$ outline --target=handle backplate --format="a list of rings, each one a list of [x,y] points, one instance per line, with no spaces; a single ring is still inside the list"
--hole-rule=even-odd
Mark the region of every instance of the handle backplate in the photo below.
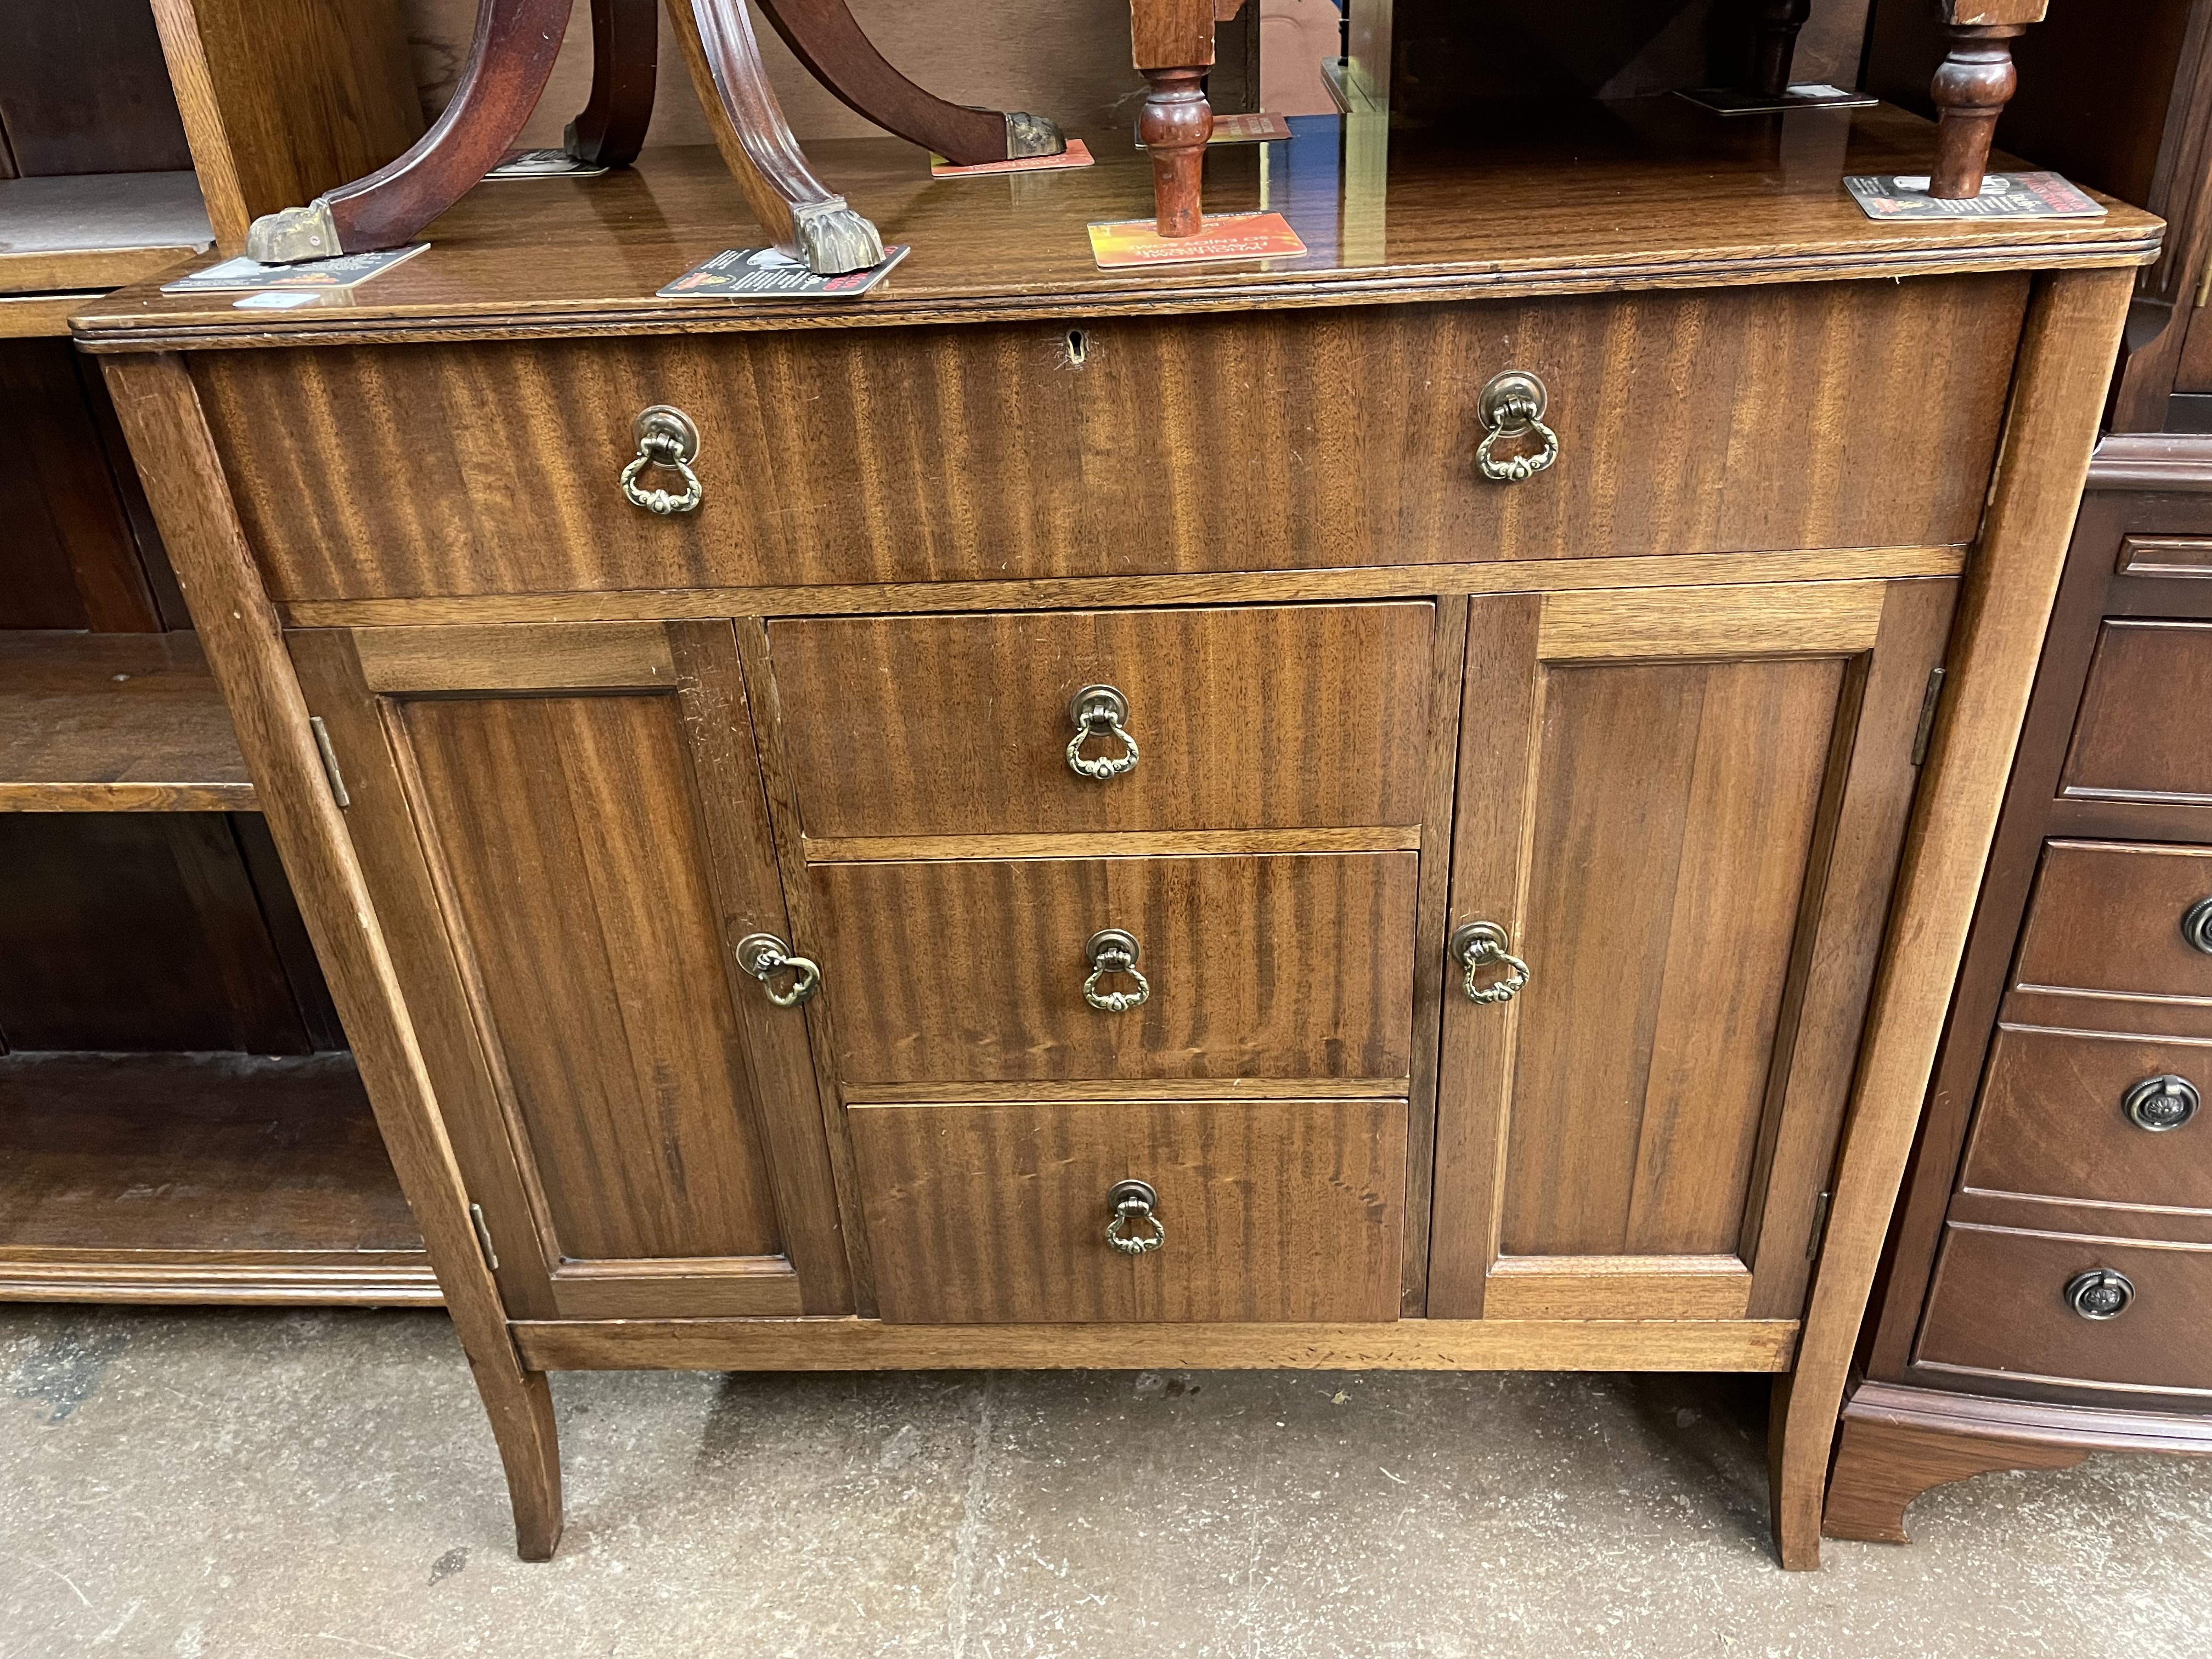
[[[2180,925],[2185,939],[2196,950],[2212,955],[2212,896],[2197,901],[2183,915]]]
[[[2115,1270],[2100,1268],[2079,1273],[2065,1285],[2065,1301],[2084,1319],[2100,1322],[2116,1318],[2126,1310],[2135,1298],[2136,1290],[2130,1280]]]
[[[2142,1080],[2128,1090],[2122,1101],[2123,1112],[2134,1126],[2155,1133],[2180,1128],[2195,1118],[2200,1105],[2198,1091],[2186,1079],[2176,1074],[2164,1074]]]

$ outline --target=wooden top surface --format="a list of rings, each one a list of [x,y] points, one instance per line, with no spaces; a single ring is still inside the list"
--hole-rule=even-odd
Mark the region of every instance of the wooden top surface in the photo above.
[[[225,707],[193,634],[0,632],[0,811],[251,811],[256,799]]]
[[[1726,118],[1668,96],[1608,105],[1522,109],[1441,131],[1385,131],[1378,119],[1299,118],[1294,143],[1216,147],[1206,159],[1208,211],[1281,210],[1309,246],[1304,258],[1104,272],[1091,261],[1085,223],[1150,214],[1150,165],[1126,135],[1085,135],[1099,160],[1092,168],[934,180],[917,149],[890,139],[810,144],[822,176],[912,254],[872,292],[850,300],[657,299],[654,290],[721,250],[764,240],[712,149],[649,150],[636,168],[592,179],[495,181],[481,185],[428,232],[431,250],[358,289],[290,312],[235,310],[231,295],[170,296],[141,285],[88,305],[73,321],[80,337],[101,350],[488,337],[514,331],[604,333],[919,322],[1222,308],[2143,263],[2155,256],[2161,222],[2117,202],[2102,219],[1870,222],[1841,186],[1844,173],[1924,171],[1933,153],[1932,125],[1890,107]]]

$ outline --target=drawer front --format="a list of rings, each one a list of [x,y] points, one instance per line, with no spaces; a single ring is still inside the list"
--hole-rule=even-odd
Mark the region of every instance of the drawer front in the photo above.
[[[1996,1039],[1963,1167],[1962,1185],[1971,1188],[2120,1204],[2212,1211],[2212,1116],[2197,1091],[2212,1091],[2212,1044],[2002,1026]]]
[[[1923,1366],[2020,1382],[2212,1397],[2212,1248],[2151,1245],[2057,1234],[2005,1231],[1953,1224],[1948,1227],[1915,1361]],[[2087,1318],[2069,1303],[2069,1289],[2087,1273],[2116,1273],[2132,1288],[2128,1303],[2115,1317]]]
[[[1406,1182],[1406,1102],[1365,1100],[883,1105],[854,1108],[848,1115],[883,1319],[907,1322],[1391,1321],[1398,1315]],[[1127,1180],[1146,1183],[1157,1201],[1121,1216],[1122,1239],[1135,1243],[1158,1243],[1139,1255],[1118,1251],[1108,1239],[1114,1188]]]
[[[1418,825],[1421,818],[1432,605],[1395,604],[816,619],[773,623],[769,633],[779,700],[805,833],[811,838],[1100,831]],[[1120,736],[1103,717],[1079,725],[1072,704],[1080,690],[1109,685],[1121,697]]]
[[[2212,623],[2112,620],[2101,628],[2063,779],[2062,792],[2067,797],[2204,805],[2212,798]]]
[[[2212,850],[2185,847],[2052,841],[2045,848],[2020,951],[2008,1018],[2048,1025],[2092,1024],[2106,1028],[2135,1018],[2165,1034],[2212,1036],[2212,954],[2191,943],[2184,924],[2212,893]]]
[[[815,865],[809,870],[842,1074],[847,1083],[1182,1079],[1404,1079],[1409,1073],[1416,854],[1399,854],[953,860]],[[1090,940],[1109,928],[1133,935],[1147,996],[1140,1006],[1104,1012],[1086,1002]],[[1091,988],[1101,997],[1136,995],[1136,975],[1107,970]]]
[[[1963,544],[1977,533],[2028,285],[2021,273],[1570,297],[1096,320],[1078,363],[1065,323],[817,329],[729,334],[195,353],[191,368],[272,595],[285,600],[1340,568],[1480,560]],[[1476,468],[1481,389],[1509,368],[1540,377],[1561,451],[1556,465],[1518,483],[1488,480]],[[637,453],[633,419],[659,403],[684,409],[700,430],[698,509],[660,518],[625,501],[617,476]],[[654,468],[643,482],[681,491],[677,474]]]

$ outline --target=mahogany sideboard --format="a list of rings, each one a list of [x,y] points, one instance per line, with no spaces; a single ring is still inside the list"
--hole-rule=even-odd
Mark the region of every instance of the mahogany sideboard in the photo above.
[[[1742,1370],[1777,1376],[1775,1520],[1784,1564],[1815,1566],[1822,1486],[1846,1365],[1942,1021],[2136,266],[2157,252],[2159,221],[2116,203],[2100,220],[1871,224],[1838,179],[1925,161],[1928,124],[1887,107],[1731,125],[1665,98],[1526,118],[1486,148],[1317,121],[1291,147],[1209,159],[1209,201],[1285,210],[1311,251],[1268,264],[1101,273],[1082,227],[1142,210],[1149,169],[1125,146],[1046,177],[933,181],[902,146],[820,144],[817,160],[914,253],[872,294],[799,303],[652,298],[659,285],[754,231],[713,155],[649,150],[635,172],[477,192],[430,230],[431,249],[354,295],[281,312],[129,289],[76,318],[108,382],[499,1438],[525,1556],[549,1556],[562,1527],[550,1369],[1127,1365]]]

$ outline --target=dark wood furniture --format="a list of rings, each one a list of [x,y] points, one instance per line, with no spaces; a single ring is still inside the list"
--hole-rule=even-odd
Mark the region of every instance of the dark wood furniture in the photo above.
[[[572,0],[481,0],[469,57],[450,103],[411,149],[376,170],[254,222],[246,251],[264,263],[289,263],[404,246],[476,185],[507,150],[541,97],[558,52]],[[793,136],[764,70],[744,0],[666,0],[669,14],[715,141],[752,211],[776,246],[803,258],[817,275],[842,274],[881,263],[884,246],[873,225],[818,179]],[[764,9],[805,66],[848,105],[888,129],[963,165],[1061,152],[1065,142],[1051,121],[1024,113],[967,109],[933,97],[901,75],[873,47],[842,0],[763,0]],[[655,12],[645,0],[592,0],[594,78],[589,103],[567,133],[571,155],[613,165],[628,164],[641,144],[654,93]]]
[[[865,299],[658,301],[655,287],[725,246],[737,191],[712,155],[660,150],[581,191],[482,192],[357,301],[254,318],[141,287],[82,312],[78,339],[100,359],[500,1440],[525,1555],[548,1555],[562,1526],[548,1368],[1121,1365],[1732,1368],[1776,1375],[1776,1534],[1786,1564],[1812,1566],[1836,1407],[1997,807],[2135,267],[2157,252],[2155,220],[1874,226],[1838,182],[1927,153],[1929,125],[1888,109],[1843,115],[1817,165],[1775,169],[1769,136],[1664,98],[1516,123],[1513,168],[1475,167],[1451,141],[1393,134],[1387,172],[1354,171],[1324,132],[1289,213],[1312,251],[1265,270],[1100,273],[1083,231],[1151,173],[1132,152],[1014,196],[915,186],[904,146],[819,147],[915,253]],[[1220,206],[1256,206],[1262,159],[1249,149],[1209,163]]]
[[[1993,1468],[2063,1467],[2094,1449],[2212,1452],[2212,1358],[2202,1318],[2212,1279],[2212,1176],[2197,1103],[2209,1075],[2211,962],[2183,925],[2212,887],[2212,754],[2203,736],[2212,665],[2212,441],[2154,430],[2191,424],[2186,359],[2203,302],[2212,88],[2212,7],[2179,3],[2146,8],[2135,29],[2114,32],[2095,8],[2057,6],[2023,59],[2023,94],[2004,118],[2023,143],[2051,141],[2067,171],[2146,201],[2173,220],[2167,252],[2139,283],[2106,437],[2089,475],[1878,1298],[1865,1334],[1862,1380],[1846,1405],[1825,1522],[1831,1536],[1903,1541],[1905,1509],[1927,1487]]]
[[[65,314],[106,289],[151,276],[244,230],[248,214],[319,166],[342,177],[411,135],[404,40],[387,8],[186,6],[100,3],[12,9],[0,33],[0,513],[8,528],[0,562],[0,1299],[434,1302],[435,1283],[374,1127],[232,730],[143,499],[100,374],[66,340]],[[264,139],[270,121],[287,124],[280,155]]]

